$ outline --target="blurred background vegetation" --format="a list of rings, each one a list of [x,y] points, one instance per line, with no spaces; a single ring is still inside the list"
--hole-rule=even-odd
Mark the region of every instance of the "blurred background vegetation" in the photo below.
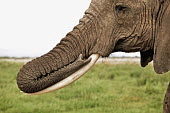
[[[141,68],[139,64],[133,64],[129,63],[121,64],[97,64],[87,73],[81,78],[75,82],[68,86],[64,88],[54,92],[37,96],[27,96],[20,92],[17,86],[16,81],[17,71],[22,67],[23,63],[10,62],[0,61],[0,113],[162,113],[162,108],[164,96],[170,79],[170,73],[159,75],[155,73],[151,64],[145,68]]]

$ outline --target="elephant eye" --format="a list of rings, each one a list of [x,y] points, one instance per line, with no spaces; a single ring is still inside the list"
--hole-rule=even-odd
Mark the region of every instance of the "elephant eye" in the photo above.
[[[128,8],[127,7],[120,5],[118,5],[115,7],[116,11],[124,11]]]
[[[123,18],[127,17],[128,13],[129,15],[130,8],[126,6],[122,5],[116,5],[115,7],[115,11],[118,17]]]

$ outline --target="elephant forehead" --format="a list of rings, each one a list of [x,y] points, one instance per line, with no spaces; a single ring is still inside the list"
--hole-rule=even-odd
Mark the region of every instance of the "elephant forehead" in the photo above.
[[[142,3],[146,3],[146,4],[150,1],[152,0],[114,0],[115,3],[122,3],[130,5],[138,5]]]
[[[108,8],[108,6],[112,6],[112,4],[121,3],[129,5],[138,6],[140,6],[141,3],[146,3],[151,0],[92,0],[91,4],[96,5],[94,6],[98,6],[99,9],[101,9],[107,6]]]
[[[92,0],[92,2],[91,3],[96,5],[100,7],[101,8],[107,5],[112,5],[113,4],[115,0]]]

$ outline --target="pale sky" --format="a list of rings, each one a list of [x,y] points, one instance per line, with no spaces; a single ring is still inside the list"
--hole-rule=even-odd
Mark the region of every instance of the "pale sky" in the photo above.
[[[88,7],[91,1],[92,0],[0,0],[0,56],[18,56],[16,57],[25,56],[39,56],[47,52],[53,48],[68,32],[72,30],[74,26],[78,24],[79,20],[83,15],[85,11]],[[137,55],[139,54],[134,54]]]

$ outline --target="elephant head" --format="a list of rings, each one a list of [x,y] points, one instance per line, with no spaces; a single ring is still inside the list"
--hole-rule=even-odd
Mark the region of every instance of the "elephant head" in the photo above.
[[[78,79],[80,77],[93,66],[96,61],[100,57],[108,57],[111,53],[120,51],[125,52],[136,52],[140,51],[141,55],[141,66],[145,67],[147,64],[153,60],[154,64],[154,68],[157,73],[162,73],[166,72],[170,70],[170,45],[167,44],[170,42],[170,5],[169,7],[170,0],[92,0],[92,2],[77,26],[62,39],[59,44],[50,51],[42,56],[35,59],[23,66],[19,72],[17,78],[17,83],[19,88],[24,92],[30,94],[40,94],[50,92],[63,87]]]

